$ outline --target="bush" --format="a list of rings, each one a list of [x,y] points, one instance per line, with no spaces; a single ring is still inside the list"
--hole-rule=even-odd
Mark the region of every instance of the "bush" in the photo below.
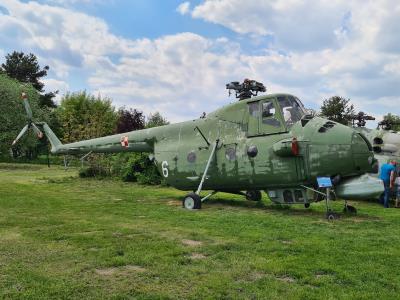
[[[143,153],[119,153],[121,154],[105,155],[98,155],[100,154],[91,155],[88,161],[88,166],[80,169],[79,176],[82,177],[115,177],[127,182],[136,182],[143,184],[157,185],[162,183],[162,178],[153,162],[149,159],[147,154]]]

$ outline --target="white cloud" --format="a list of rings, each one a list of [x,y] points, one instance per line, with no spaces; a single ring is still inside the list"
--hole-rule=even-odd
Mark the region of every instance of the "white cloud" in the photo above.
[[[389,110],[400,115],[398,103],[400,71],[398,46],[400,37],[393,28],[399,25],[400,13],[399,5],[390,0],[379,0],[356,5],[355,1],[345,2],[341,0],[312,2],[298,0],[267,2],[248,0],[244,6],[235,0],[206,1],[192,9],[192,16],[228,27],[245,39],[252,34],[258,39],[273,38],[270,49],[259,49],[257,56],[248,54],[236,43],[225,37],[211,39],[192,33],[184,32],[152,39],[129,39],[113,34],[104,20],[68,9],[31,2],[25,3],[14,0],[3,0],[2,4],[10,14],[0,16],[0,52],[10,48],[36,53],[41,63],[50,65],[53,76],[45,84],[61,91],[74,87],[69,78],[80,77],[88,91],[112,97],[116,105],[125,105],[144,110],[145,114],[159,111],[171,121],[186,120],[198,116],[204,111],[209,112],[227,102],[225,83],[246,78],[253,78],[264,82],[269,92],[289,92],[302,97],[308,107],[318,108],[323,99],[337,94],[351,99],[358,108],[371,113],[384,114]],[[185,14],[190,12],[190,2],[185,2],[180,5]]]
[[[325,47],[333,47],[337,46],[337,41],[335,31],[341,28],[343,19],[348,11],[349,7],[345,2],[336,1],[288,0],[268,1],[248,0],[244,2],[240,0],[207,0],[193,8],[192,15],[195,18],[200,18],[213,23],[222,25],[232,30],[241,34],[254,34],[272,37],[278,47],[291,48],[295,48],[304,50],[321,49]]]
[[[182,15],[188,14],[190,10],[190,2],[186,1],[187,2],[184,2],[179,5],[176,10]]]
[[[68,83],[64,81],[54,79],[50,78],[46,78],[42,80],[45,85],[47,93],[48,92],[52,91],[50,92],[58,91],[58,93],[55,98],[56,103],[57,102],[60,102],[62,95],[63,95],[68,92],[70,88]]]

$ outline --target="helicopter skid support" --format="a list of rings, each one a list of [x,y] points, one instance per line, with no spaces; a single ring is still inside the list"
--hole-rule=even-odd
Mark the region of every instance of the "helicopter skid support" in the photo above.
[[[217,139],[213,147],[205,168],[203,175],[197,190],[196,193],[198,195],[199,195],[202,189],[203,184],[206,178],[208,171],[209,168],[214,155],[214,154],[219,142],[219,140]]]

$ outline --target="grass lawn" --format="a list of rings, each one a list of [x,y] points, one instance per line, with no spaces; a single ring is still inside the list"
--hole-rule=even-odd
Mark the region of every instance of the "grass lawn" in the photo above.
[[[239,196],[218,194],[204,204],[201,211],[188,211],[182,208],[180,199],[186,194],[171,188],[143,186],[108,180],[84,180],[77,178],[77,170],[66,171],[58,167],[0,164],[0,299],[11,299],[225,299],[392,299],[400,297],[400,209],[385,209],[374,203],[352,202],[358,209],[358,216],[342,215],[339,220],[327,221],[324,216],[324,203],[313,204],[309,210],[300,206],[278,207],[265,198],[262,203],[247,202]],[[343,203],[338,200],[332,204],[335,211],[341,211]]]

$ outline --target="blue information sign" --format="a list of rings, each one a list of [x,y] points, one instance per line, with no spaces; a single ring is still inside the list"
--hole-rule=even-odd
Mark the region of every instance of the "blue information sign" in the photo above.
[[[332,187],[332,183],[330,177],[317,177],[318,186],[321,188],[325,188]]]

